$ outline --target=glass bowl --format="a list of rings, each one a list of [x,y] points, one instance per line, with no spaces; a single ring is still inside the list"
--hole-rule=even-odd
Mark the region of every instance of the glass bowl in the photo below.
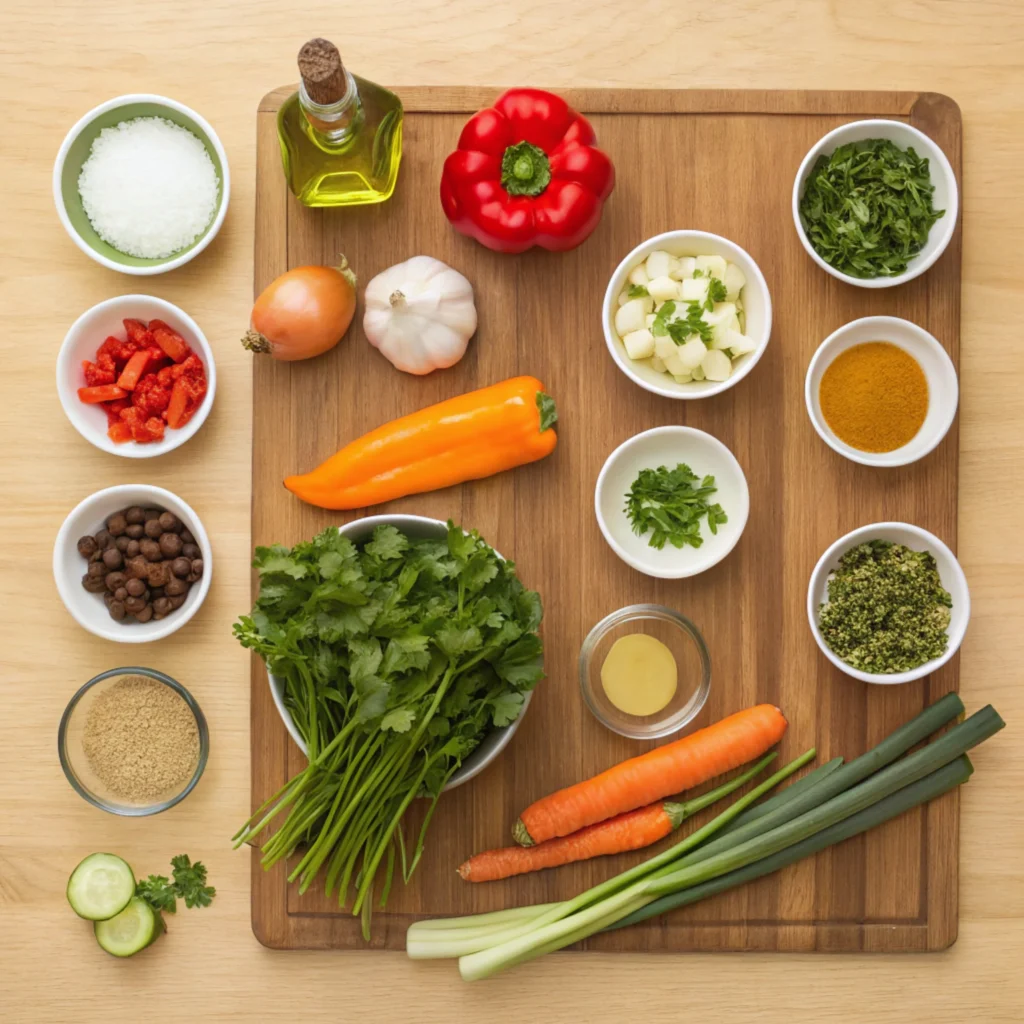
[[[86,801],[103,810],[119,816],[147,816],[166,810],[183,800],[195,787],[204,771],[209,753],[209,735],[204,713],[188,690],[175,680],[159,671],[137,667],[120,667],[97,675],[82,686],[69,701],[59,725],[58,748],[61,765],[70,784]],[[134,803],[112,793],[91,768],[83,746],[85,727],[88,712],[96,698],[120,680],[130,676],[144,676],[173,689],[185,702],[194,715],[199,739],[199,756],[195,771],[180,791],[170,791],[155,801]]]
[[[618,734],[635,739],[655,739],[665,737],[682,729],[700,713],[710,693],[711,667],[709,653],[699,630],[686,617],[666,607],[653,604],[639,604],[623,608],[607,616],[594,626],[583,643],[579,657],[579,677],[582,694],[587,707],[601,723]],[[609,701],[601,682],[601,668],[612,645],[620,638],[634,633],[643,633],[658,639],[668,647],[675,658],[678,670],[678,685],[673,698],[665,708],[655,714],[641,717],[624,713]]]

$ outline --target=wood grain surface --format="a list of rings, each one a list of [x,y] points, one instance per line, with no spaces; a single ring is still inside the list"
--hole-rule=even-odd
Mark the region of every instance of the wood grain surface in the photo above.
[[[816,745],[822,758],[858,756],[911,715],[958,684],[958,658],[928,680],[900,687],[868,687],[848,680],[817,649],[802,613],[807,579],[820,554],[840,534],[874,521],[915,522],[956,545],[957,426],[931,456],[893,474],[851,464],[823,444],[806,416],[802,399],[805,370],[819,342],[846,321],[871,314],[899,315],[929,329],[959,362],[960,233],[930,273],[905,287],[880,291],[841,286],[809,260],[789,220],[791,182],[802,157],[821,135],[858,115],[902,116],[937,140],[959,173],[961,142],[960,112],[950,99],[936,95],[765,92],[571,91],[566,100],[589,116],[617,171],[617,187],[593,236],[570,254],[499,255],[454,232],[433,199],[442,164],[468,116],[494,96],[489,90],[407,90],[404,155],[397,195],[385,205],[351,210],[309,210],[290,197],[280,172],[275,109],[292,90],[286,87],[263,99],[258,121],[256,292],[288,268],[345,255],[364,281],[394,263],[423,252],[455,266],[474,283],[480,324],[466,357],[451,370],[419,378],[398,373],[365,339],[360,314],[342,344],[319,360],[284,364],[258,360],[253,377],[253,543],[294,545],[331,524],[383,512],[417,513],[478,529],[543,597],[546,673],[518,733],[497,764],[438,802],[420,869],[375,917],[371,945],[401,950],[411,921],[568,898],[651,854],[639,852],[484,885],[467,885],[453,869],[475,851],[509,843],[509,826],[527,803],[654,746],[614,735],[588,714],[579,691],[576,661],[588,629],[607,614],[632,603],[657,603],[682,611],[701,629],[712,655],[712,693],[694,728],[761,701],[779,704],[792,721],[780,751],[784,760]],[[593,937],[584,948],[623,951],[737,950],[910,951],[945,948],[957,937],[958,796],[954,794],[772,877],[639,926]],[[713,231],[741,244],[761,266],[773,298],[773,340],[754,372],[733,389],[706,401],[679,402],[648,394],[625,377],[607,354],[599,317],[607,280],[624,254],[652,235],[681,226]],[[312,468],[366,430],[443,399],[520,374],[536,375],[559,403],[559,447],[542,462],[486,480],[342,515],[303,504],[280,486],[284,476]],[[617,445],[644,429],[676,422],[710,432],[733,450],[748,477],[752,512],[741,542],[725,562],[698,577],[679,581],[654,580],[627,567],[605,543],[593,514],[593,489],[602,463]],[[303,896],[287,885],[285,864],[266,874],[253,850],[253,929],[262,942],[275,948],[362,948],[359,923],[317,884]],[[264,663],[252,656],[253,807],[259,807],[305,765],[270,700]],[[406,824],[414,836],[426,806],[412,806]]]
[[[523,1022],[763,1022],[769,1024],[1017,1023],[1022,1019],[1024,936],[1024,750],[1018,736],[1024,716],[1021,507],[1024,502],[1024,413],[1019,313],[1024,297],[1024,201],[1021,197],[1024,8],[1006,0],[725,0],[702,6],[650,0],[628,7],[603,0],[560,0],[557,10],[537,0],[397,0],[369,7],[324,0],[288,5],[260,0],[59,1],[0,4],[0,93],[5,105],[0,152],[0,291],[4,320],[0,421],[0,509],[6,542],[0,563],[0,638],[4,655],[0,724],[0,1018],[15,1024],[137,1021],[142,1013],[169,1022]],[[226,842],[250,808],[249,657],[230,637],[230,622],[249,605],[251,357],[237,345],[252,299],[256,105],[269,88],[294,78],[297,46],[318,33],[336,39],[357,73],[402,87],[541,83],[556,87],[934,91],[955,97],[964,115],[963,280],[958,553],[972,588],[972,619],[962,652],[961,692],[970,710],[993,701],[1010,727],[974,755],[976,774],[961,796],[960,937],[946,952],[925,955],[679,954],[559,954],[481,985],[463,985],[451,964],[410,963],[401,953],[266,950],[250,928],[250,858]],[[81,255],[54,216],[49,175],[62,134],[89,109],[115,95],[144,90],[171,96],[199,110],[217,129],[232,163],[232,203],[221,235],[198,260],[171,274],[144,281],[105,271]],[[57,347],[72,320],[98,300],[139,290],[183,306],[202,325],[217,355],[219,386],[215,407],[199,435],[181,450],[145,464],[114,458],[87,446],[63,417],[52,384]],[[97,488],[142,480],[171,488],[196,508],[212,538],[217,565],[203,611],[175,637],[137,650],[113,646],[82,631],[63,611],[48,572],[54,536],[69,509]],[[99,671],[138,660],[186,682],[204,707],[213,739],[205,778],[185,803],[149,821],[116,820],[86,805],[67,785],[55,757],[56,724],[74,688]],[[67,873],[84,854],[107,848],[121,852],[141,873],[167,871],[169,857],[182,851],[205,860],[218,893],[212,909],[178,914],[162,942],[132,961],[119,962],[101,952],[63,898]]]

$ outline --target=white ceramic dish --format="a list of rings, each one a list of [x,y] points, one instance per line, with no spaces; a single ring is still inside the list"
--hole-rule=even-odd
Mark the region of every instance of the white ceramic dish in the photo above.
[[[951,359],[934,336],[911,322],[895,317],[877,316],[858,319],[839,328],[819,346],[809,365],[805,380],[805,403],[812,423],[820,437],[834,450],[852,461],[866,465],[882,467],[902,466],[919,460],[936,448],[946,435],[955,417],[958,404],[958,379]],[[882,453],[864,452],[845,443],[830,429],[822,413],[819,396],[821,380],[829,365],[843,352],[856,345],[876,341],[890,342],[910,354],[922,368],[928,384],[929,402],[925,420],[913,439],[898,449]]]
[[[438,520],[414,515],[392,514],[367,517],[339,526],[339,533],[358,543],[368,539],[378,525],[392,525],[412,537],[436,537],[442,539],[447,536],[447,524]],[[511,740],[524,717],[533,693],[527,692],[520,715],[510,726],[493,729],[453,775],[445,787],[446,792],[467,782],[479,774],[500,755]],[[284,702],[283,681],[268,671],[268,679],[274,704],[291,738],[305,755],[307,748]]]
[[[792,213],[795,226],[802,245],[815,263],[832,276],[851,285],[864,288],[885,288],[900,285],[921,275],[933,265],[947,248],[955,230],[958,214],[958,188],[955,175],[947,158],[939,146],[921,131],[903,122],[884,119],[866,119],[845,124],[828,133],[809,150],[801,163],[794,182],[792,197]],[[931,228],[926,244],[920,253],[911,259],[904,273],[892,277],[860,278],[847,275],[828,264],[813,248],[800,221],[799,208],[806,182],[819,156],[831,154],[840,146],[848,143],[878,138],[888,139],[904,150],[912,147],[919,156],[928,159],[930,176],[934,188],[933,201],[934,209],[947,211]]]
[[[706,398],[731,388],[750,373],[762,356],[770,338],[772,321],[771,298],[763,274],[751,256],[741,247],[719,235],[693,230],[673,230],[653,237],[634,248],[617,267],[607,286],[602,307],[602,325],[608,350],[623,373],[647,391],[666,397],[684,400]],[[669,374],[656,371],[645,362],[631,360],[613,325],[619,296],[626,285],[629,272],[656,250],[664,250],[675,256],[718,255],[737,265],[743,273],[747,282],[741,294],[746,321],[745,334],[756,342],[757,348],[733,362],[733,372],[725,382],[706,381],[677,384]]]
[[[599,526],[608,544],[623,561],[640,572],[657,578],[676,579],[693,576],[714,566],[730,553],[742,535],[749,513],[749,492],[742,468],[730,450],[713,436],[703,431],[683,426],[666,426],[651,429],[634,436],[615,449],[602,467],[595,490],[595,510]],[[718,491],[713,497],[728,515],[728,522],[719,526],[717,534],[711,534],[703,520],[701,525],[702,547],[677,549],[667,544],[661,551],[650,547],[646,536],[636,536],[624,510],[627,495],[641,468],[674,467],[679,462],[687,463],[697,475],[714,475]]]
[[[131,275],[148,276],[168,272],[190,261],[207,247],[220,230],[226,215],[230,196],[230,175],[226,152],[211,125],[194,110],[172,99],[154,94],[139,93],[118,96],[90,110],[72,127],[63,140],[54,165],[52,184],[54,202],[60,220],[68,234],[82,252],[108,269]],[[204,144],[220,179],[220,194],[218,206],[213,218],[201,235],[183,249],[166,257],[150,259],[130,256],[115,249],[98,235],[85,214],[77,188],[78,177],[95,138],[103,129],[134,118],[159,116],[189,130]]]
[[[966,578],[954,554],[938,537],[919,527],[901,522],[881,522],[862,527],[841,537],[824,553],[812,572],[807,593],[807,612],[811,630],[819,647],[828,660],[845,674],[864,682],[887,685],[901,684],[922,678],[937,670],[951,659],[962,643],[970,617],[970,596]],[[818,625],[818,616],[821,605],[827,601],[827,586],[829,577],[839,564],[840,557],[851,548],[872,539],[884,540],[904,545],[914,550],[927,550],[934,556],[942,585],[951,594],[952,602],[947,649],[943,655],[907,672],[887,674],[872,674],[853,668],[834,654],[825,642]]]
[[[86,498],[70,512],[58,532],[53,551],[53,572],[59,594],[68,611],[78,623],[94,635],[119,643],[145,643],[161,639],[174,633],[190,621],[204,601],[210,588],[213,568],[212,552],[207,534],[197,514],[186,502],[168,490],[146,484],[129,484],[103,489]],[[87,592],[80,582],[86,570],[86,561],[77,551],[78,538],[97,533],[111,514],[133,505],[161,508],[176,515],[194,535],[204,562],[202,578],[190,589],[182,606],[160,621],[120,623],[111,618],[101,595]]]
[[[134,294],[107,299],[87,310],[70,327],[58,353],[56,368],[57,391],[64,411],[71,423],[85,439],[102,450],[125,458],[149,458],[161,455],[180,447],[199,431],[209,415],[216,393],[216,369],[212,350],[203,332],[192,318],[177,306],[153,296]],[[84,360],[94,360],[98,348],[108,336],[126,337],[122,321],[127,318],[144,320],[161,319],[178,332],[204,362],[208,384],[208,392],[190,421],[179,429],[167,428],[163,440],[142,444],[133,441],[117,444],[109,438],[107,416],[102,407],[81,402],[76,391],[86,383],[82,366]]]

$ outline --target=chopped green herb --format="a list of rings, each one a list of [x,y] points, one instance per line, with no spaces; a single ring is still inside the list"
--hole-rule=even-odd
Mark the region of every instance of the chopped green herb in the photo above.
[[[627,294],[628,299],[647,297],[649,294],[647,287],[643,285],[631,284],[628,289]]]
[[[630,521],[634,532],[639,536],[649,533],[648,545],[661,551],[667,542],[678,549],[688,545],[699,548],[703,542],[700,532],[700,521],[704,516],[712,534],[716,534],[718,525],[728,522],[727,515],[719,504],[708,504],[706,498],[716,492],[714,476],[698,477],[687,464],[679,463],[674,470],[664,466],[653,469],[642,469],[626,495],[627,503],[624,510]]]
[[[919,157],[911,146],[904,151],[887,139],[869,139],[840,146],[829,156],[820,156],[808,178],[799,209],[802,227],[816,252],[835,269],[858,278],[896,276],[906,270],[909,261],[923,249],[932,226],[946,211],[935,211],[928,159]]]
[[[705,271],[699,268],[694,270],[692,275],[694,279],[701,278],[705,276]]]
[[[176,913],[176,899],[182,898],[188,908],[209,906],[217,891],[214,887],[206,885],[207,868],[200,862],[191,863],[189,856],[184,854],[171,858],[173,881],[162,875],[150,875],[144,880],[139,880],[136,887],[136,895],[144,899],[154,911]]]
[[[715,277],[711,277],[708,290],[708,295],[703,308],[709,311],[713,310],[715,303],[726,301],[727,292],[727,288],[721,280]]]
[[[882,540],[874,540],[847,550],[828,582],[828,601],[820,608],[819,625],[827,645],[842,660],[857,669],[877,675],[908,671],[946,652],[952,598],[942,586],[934,558],[928,551],[918,551]]]
[[[653,336],[669,336],[678,346],[683,344],[696,333],[707,346],[712,340],[712,331],[710,325],[702,319],[703,306],[697,302],[688,302],[685,317],[676,317],[677,304],[672,300],[667,300],[660,308],[652,325],[651,330]]]

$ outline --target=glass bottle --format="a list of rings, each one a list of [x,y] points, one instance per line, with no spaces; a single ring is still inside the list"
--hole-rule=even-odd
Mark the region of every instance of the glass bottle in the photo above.
[[[325,39],[313,39],[304,45],[298,55],[301,86],[280,108],[277,122],[283,165],[289,188],[306,206],[323,207],[369,204],[386,201],[394,191],[401,157],[403,108],[399,97],[383,87],[351,74],[343,65],[337,48]]]

